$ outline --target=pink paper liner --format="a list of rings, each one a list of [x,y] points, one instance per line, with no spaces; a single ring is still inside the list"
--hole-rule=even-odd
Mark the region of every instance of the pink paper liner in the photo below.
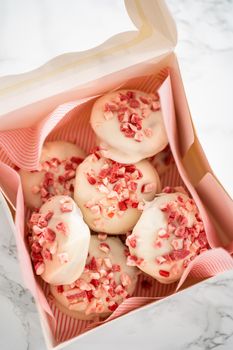
[[[205,278],[233,268],[233,260],[227,252],[220,248],[211,250],[196,258],[187,268],[178,284],[164,285],[149,277],[141,274],[133,297],[128,299],[122,303],[108,319],[102,322],[93,323],[74,319],[62,313],[54,304],[49,296],[49,288],[47,284],[38,282],[33,273],[32,267],[24,238],[25,216],[22,190],[19,176],[13,168],[16,166],[28,170],[32,170],[37,168],[42,145],[45,141],[62,140],[75,143],[88,152],[95,146],[95,136],[89,124],[89,119],[91,108],[95,100],[95,96],[89,98],[68,103],[60,106],[32,128],[28,128],[4,131],[0,132],[0,186],[5,194],[16,208],[16,217],[15,222],[17,230],[16,239],[21,267],[26,285],[43,308],[54,321],[53,326],[54,337],[58,343],[65,341],[103,323],[107,322],[128,312],[151,302],[165,297],[173,293],[181,287],[188,275]],[[142,90],[149,93],[159,89],[161,104],[170,145],[175,161],[160,178],[163,186],[175,186],[184,185],[189,190],[199,209],[203,220],[208,240],[212,248],[217,247],[219,243],[215,230],[207,214],[206,210],[197,193],[188,178],[183,167],[179,150],[179,144],[170,78],[168,69],[164,69],[157,76],[151,75],[132,79],[123,84],[122,88]],[[142,288],[142,279],[151,281],[151,287],[147,289]]]

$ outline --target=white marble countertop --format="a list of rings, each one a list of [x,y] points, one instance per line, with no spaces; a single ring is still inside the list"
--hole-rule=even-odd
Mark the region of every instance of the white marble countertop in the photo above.
[[[179,43],[176,49],[195,126],[201,142],[213,169],[229,193],[233,196],[233,163],[231,154],[233,147],[233,121],[232,117],[233,103],[232,95],[233,87],[233,21],[233,1],[227,0],[166,0],[177,22],[179,37]],[[98,329],[87,337],[80,338],[76,343],[67,349],[107,349],[130,348],[139,349],[145,346],[161,350],[180,349],[199,350],[208,349],[229,350],[233,348],[233,271],[229,271],[155,305],[154,309],[146,308],[142,312],[131,314],[124,318],[119,326],[116,320],[114,329],[110,324]],[[0,75],[15,73],[43,62],[52,55],[62,52],[65,44],[60,34],[59,40],[52,40],[56,32],[44,15],[51,16],[55,7],[55,0],[21,0],[20,7],[18,0],[0,0],[0,17],[1,21],[0,32],[1,43],[0,48]],[[0,230],[0,348],[4,350],[43,350],[45,346],[38,317],[32,297],[23,287],[18,266],[15,241],[4,217],[0,217]],[[56,1],[56,16],[61,16],[65,4],[69,3],[65,18],[70,31],[75,17],[69,17],[75,10],[75,1]],[[14,47],[30,47],[27,55],[17,54]],[[70,51],[74,50],[72,38],[72,34],[68,44]],[[102,6],[111,6],[111,1],[101,0]],[[24,12],[26,12],[28,21],[24,21]],[[11,27],[15,20],[17,25]],[[13,31],[17,31],[17,35],[13,35]],[[52,17],[55,24],[56,17]],[[53,41],[53,46],[49,45]]]

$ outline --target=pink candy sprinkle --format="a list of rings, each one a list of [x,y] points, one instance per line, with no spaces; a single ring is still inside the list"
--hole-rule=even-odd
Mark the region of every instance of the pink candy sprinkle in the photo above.
[[[180,239],[176,238],[178,239],[173,239],[171,243],[171,244],[175,250],[178,250],[183,248],[183,241],[184,241],[181,237]]]
[[[127,237],[127,241],[126,241],[128,246],[133,247],[131,248],[136,248],[137,243],[136,236],[134,235],[129,236]]]
[[[127,273],[122,273],[120,276],[121,282],[124,287],[127,286],[128,286],[132,283],[131,280],[131,279]]]
[[[103,233],[99,233],[98,235],[98,239],[102,241],[106,240],[107,238],[107,234]]]
[[[116,264],[113,264],[112,267],[112,271],[115,272],[120,272],[121,270],[121,269],[120,265]]]
[[[167,261],[166,260],[163,256],[162,256],[157,256],[155,260],[159,265]]]
[[[56,229],[60,232],[66,236],[69,234],[68,229],[64,222],[60,222],[56,225]]]
[[[47,227],[45,230],[44,235],[46,241],[49,242],[54,242],[55,238],[56,240],[56,235],[54,231],[51,229]]]
[[[62,213],[71,212],[73,209],[73,204],[72,202],[67,200],[66,202],[62,203],[61,204],[60,209]]]
[[[107,243],[103,242],[99,244],[99,249],[105,253],[107,253],[105,254],[109,253],[110,249],[109,245]]]
[[[169,238],[170,236],[166,229],[162,228],[158,230],[158,237],[163,238]]]
[[[161,248],[162,247],[162,243],[163,243],[161,239],[157,238],[154,244],[154,247],[157,248]]]
[[[43,256],[45,260],[50,260],[51,262],[52,258],[52,255],[50,251],[51,250],[45,249],[44,249],[42,253]]]
[[[143,184],[141,190],[142,193],[152,193],[150,192],[155,191],[156,187],[156,184],[154,183],[150,183],[146,184]]]
[[[136,132],[134,137],[135,141],[140,142],[143,140],[143,133],[141,132]]]

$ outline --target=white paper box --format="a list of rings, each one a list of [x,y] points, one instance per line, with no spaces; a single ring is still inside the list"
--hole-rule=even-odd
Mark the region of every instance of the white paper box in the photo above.
[[[195,153],[198,157],[198,171],[192,178],[192,171],[188,158],[184,161],[184,165],[194,184],[198,184],[204,174],[208,172],[213,176],[207,161],[199,144],[193,128],[176,58],[173,52],[177,39],[176,26],[163,0],[126,0],[125,3],[129,16],[137,30],[122,33],[115,35],[99,46],[86,51],[61,55],[50,61],[45,65],[33,71],[15,76],[4,77],[0,79],[0,131],[14,128],[31,126],[43,116],[48,114],[58,105],[68,101],[94,95],[97,85],[102,87],[98,92],[107,91],[114,86],[120,86],[123,81],[137,76],[159,72],[160,69],[167,66],[171,67],[173,78],[178,89],[174,93],[175,108],[181,122],[185,117],[185,122],[190,133],[188,138],[183,140],[181,151],[184,156],[193,143],[195,147]],[[39,305],[37,305],[43,330],[48,348],[53,348],[55,344],[48,327],[46,315]],[[67,345],[67,349],[74,349],[75,339],[62,344]],[[112,323],[113,328],[116,323],[120,328],[121,322],[121,317]],[[8,207],[4,205],[3,209],[10,218]],[[215,214],[215,222],[219,225],[220,219]],[[9,198],[10,202],[15,206],[14,199]],[[141,313],[140,309],[132,312]],[[10,219],[12,231],[14,227]],[[89,336],[87,331],[83,336]],[[0,201],[4,200],[0,196]],[[221,232],[225,232],[224,227]],[[153,303],[149,307],[153,308]],[[182,101],[179,105],[178,101]]]

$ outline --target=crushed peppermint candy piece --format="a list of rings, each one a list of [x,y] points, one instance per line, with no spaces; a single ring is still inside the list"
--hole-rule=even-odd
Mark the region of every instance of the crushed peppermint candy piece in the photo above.
[[[110,249],[110,247],[107,243],[103,242],[99,244],[99,249],[105,253],[109,253]]]
[[[99,258],[100,253],[96,248],[96,244],[90,244],[89,254],[85,268],[80,277],[70,285],[51,286],[51,292],[55,298],[60,297],[61,293],[64,296],[66,304],[67,309],[79,311],[87,315],[92,314],[97,314],[113,312],[118,306],[122,302],[131,295],[136,285],[137,275],[136,269],[124,266],[124,263],[121,256],[115,255],[116,253],[114,247],[116,243],[116,238],[107,238],[109,248],[113,243],[111,253],[103,258]],[[100,245],[106,242],[99,243],[98,237],[94,235],[90,238]],[[121,265],[112,263],[112,257],[115,261],[119,261]],[[119,248],[124,249],[124,245],[119,241]],[[93,253],[97,254],[94,257]]]
[[[127,237],[127,245],[131,247],[132,248],[136,248],[137,242],[136,236],[135,235],[131,235]]]
[[[157,233],[158,235],[158,237],[163,238],[169,238],[170,236],[170,234],[169,234],[167,229],[161,228],[160,228]]]
[[[98,236],[97,236],[100,241],[103,241],[107,239],[107,234],[105,233],[99,233]]]
[[[147,184],[143,184],[141,190],[142,193],[149,193],[155,190],[156,188],[156,184],[154,183],[149,183]]]
[[[137,266],[144,272],[149,274],[160,282],[162,277],[167,279],[166,283],[170,283],[178,280],[191,261],[198,255],[206,251],[209,247],[206,234],[204,230],[204,225],[201,219],[198,209],[193,200],[181,191],[178,193],[174,191],[174,188],[168,187],[154,201],[145,208],[146,215],[142,214],[140,225],[133,229],[132,233],[126,240],[126,244],[129,248],[130,254],[127,259],[128,266]],[[153,232],[153,225],[149,226],[147,225],[149,215],[154,216],[155,228]],[[139,247],[133,238],[137,232],[137,238],[140,242]],[[143,259],[140,266],[137,255],[143,255]],[[144,239],[143,223],[145,228],[148,240]]]
[[[130,285],[131,283],[131,279],[127,273],[121,273],[120,277],[121,281],[121,282],[124,287]]]
[[[178,250],[183,248],[184,239],[182,238],[174,238],[171,242],[171,244],[175,250]]]
[[[61,202],[60,209],[62,213],[71,212],[73,209],[73,205],[72,201],[68,200],[66,201],[62,203]]]
[[[165,270],[159,270],[159,272],[160,276],[165,277],[166,277],[166,278],[170,276],[170,272]]]
[[[156,260],[156,262],[160,265],[167,261],[163,256],[157,256],[155,260]]]
[[[60,222],[56,225],[56,229],[60,232],[66,236],[68,236],[69,232],[68,228],[65,224],[64,222]]]

